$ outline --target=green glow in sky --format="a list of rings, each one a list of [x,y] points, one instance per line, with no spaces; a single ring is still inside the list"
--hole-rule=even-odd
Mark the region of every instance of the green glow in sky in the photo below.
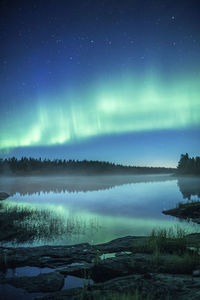
[[[99,83],[84,91],[64,92],[56,97],[50,96],[48,98],[42,97],[38,99],[27,99],[27,107],[17,108],[10,114],[2,116],[0,123],[1,134],[0,145],[0,149],[6,149],[24,146],[45,145],[54,145],[58,144],[71,143],[77,140],[108,134],[114,134],[131,132],[170,129],[181,129],[200,125],[200,86],[198,78],[187,80],[189,79],[171,80],[166,82],[162,81],[157,77],[148,75],[142,82],[136,77],[126,76],[126,78],[113,80],[103,84]],[[30,104],[29,100],[34,104]]]

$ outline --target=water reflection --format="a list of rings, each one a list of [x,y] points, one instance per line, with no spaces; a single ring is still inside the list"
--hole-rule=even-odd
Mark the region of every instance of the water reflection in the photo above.
[[[11,234],[7,241],[11,240],[18,244],[33,243],[34,245],[45,244],[70,244],[83,242],[96,243],[101,243],[106,242],[112,239],[128,235],[145,235],[150,233],[152,229],[156,227],[167,228],[179,224],[180,221],[170,216],[163,215],[162,211],[175,207],[179,202],[183,201],[183,197],[191,195],[199,195],[199,180],[192,179],[188,182],[186,178],[182,178],[177,181],[176,177],[168,175],[149,175],[143,176],[120,176],[56,177],[30,177],[4,178],[0,184],[0,189],[14,195],[1,203],[0,216],[6,216],[6,220],[10,220],[12,224],[8,226]],[[1,228],[0,240],[6,240],[1,237],[3,233],[9,230]],[[0,223],[4,225],[7,223],[0,219]],[[180,225],[190,227],[190,225],[185,223]],[[190,230],[195,232],[196,228]]]
[[[179,189],[182,194],[184,199],[192,200],[191,199],[192,196],[198,196],[196,197],[200,198],[200,177],[180,177],[177,182]]]
[[[45,193],[49,193],[51,192],[55,193],[70,192],[82,192],[95,191],[106,190],[111,189],[117,186],[133,183],[143,183],[174,180],[176,179],[170,174],[164,175],[161,174],[157,175],[135,175],[131,176],[127,175],[119,176],[121,175],[105,176],[64,176],[60,177],[50,176],[14,177],[0,177],[0,190],[4,191],[10,194],[11,196],[17,194],[15,193],[20,193],[20,195],[29,195],[37,193],[40,194],[41,192]]]
[[[92,218],[88,220],[77,217],[67,217],[59,213],[59,208],[56,212],[56,210],[47,209],[29,204],[25,204],[9,202],[0,203],[0,219],[1,227],[0,240],[6,242],[10,242],[12,239],[12,244],[29,243],[36,243],[39,241],[45,243],[61,240],[65,243],[65,242],[70,240],[70,237],[77,235],[88,235],[92,236],[98,229],[98,225],[97,220]]]

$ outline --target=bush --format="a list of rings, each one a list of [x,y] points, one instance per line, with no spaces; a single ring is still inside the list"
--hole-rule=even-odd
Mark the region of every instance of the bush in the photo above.
[[[135,252],[147,253],[152,254],[165,253],[169,253],[184,254],[187,249],[187,238],[186,231],[177,226],[176,228],[162,229],[153,229],[151,235],[147,237],[145,241],[137,244],[132,251]]]
[[[186,231],[177,226],[175,229],[172,227],[168,229],[153,229],[151,235],[147,238],[146,245],[146,246],[150,253],[154,253],[156,251],[160,251],[160,253],[173,253],[182,254],[186,251],[187,247],[187,242]]]
[[[167,272],[176,274],[180,273],[181,274],[191,274],[195,267],[200,264],[200,259],[197,253],[190,253],[188,252],[183,255],[184,256],[172,255],[165,263],[165,267]]]

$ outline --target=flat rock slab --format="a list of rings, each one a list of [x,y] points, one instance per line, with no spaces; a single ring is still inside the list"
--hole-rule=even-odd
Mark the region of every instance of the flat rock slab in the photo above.
[[[141,253],[121,253],[121,251],[125,251],[137,249],[138,245],[145,241],[146,237],[128,237],[117,239],[110,242],[99,245],[90,245],[87,243],[69,246],[47,246],[24,248],[1,247],[0,250],[1,265],[7,268],[10,267],[14,268],[21,266],[49,267],[54,269],[51,273],[41,274],[34,277],[18,277],[6,278],[2,275],[0,278],[0,283],[5,284],[9,284],[18,288],[22,288],[28,292],[49,292],[53,293],[42,298],[45,299],[81,299],[92,299],[99,300],[105,297],[110,297],[110,293],[120,293],[135,292],[137,289],[143,298],[147,298],[150,294],[152,299],[158,299],[195,300],[200,299],[200,277],[192,277],[192,272],[200,270],[197,268],[189,270],[190,275],[179,275],[184,273],[176,269],[169,272],[177,275],[168,274],[171,254],[164,255],[160,255],[159,260],[156,264],[152,259],[152,255]],[[64,276],[71,275],[82,277],[89,275],[97,284],[82,288],[77,288],[61,291],[64,283]],[[120,254],[114,257],[98,260],[99,254],[112,252]],[[188,236],[192,244],[200,235],[193,235]]]
[[[188,242],[190,245],[191,246],[195,246],[199,245],[200,247],[200,233],[193,233],[188,235],[187,236]]]
[[[4,283],[9,284],[17,288],[21,288],[25,290],[30,293],[35,292],[53,292],[61,290],[64,284],[64,276],[61,274],[57,272],[50,272],[52,273],[41,274],[37,276],[33,277],[22,277],[4,278],[0,279],[0,282],[6,284]]]
[[[134,255],[126,255],[117,257],[109,258],[106,259],[101,261],[97,264],[92,267],[91,272],[91,278],[96,282],[101,282],[106,281],[110,279],[135,273],[141,273],[143,274],[150,271],[152,268],[151,262],[152,258],[152,256],[147,254],[136,254]]]
[[[127,293],[133,293],[137,290],[141,296],[141,298],[155,300],[160,299],[193,300],[200,300],[200,279],[196,278],[192,280],[190,276],[181,276],[165,274],[152,274],[147,278],[143,275],[139,275],[135,274],[137,275],[132,275],[120,277],[101,283],[90,286],[87,290],[83,291],[82,289],[78,288],[68,290],[64,290],[39,298],[45,300],[60,300],[69,299],[73,300],[84,299],[92,299],[99,300],[104,298],[108,299],[112,299],[111,295]]]
[[[200,202],[196,202],[192,203],[188,203],[184,204],[179,207],[168,210],[163,211],[162,213],[164,214],[173,216],[179,218],[187,219],[191,219],[192,221],[196,223],[200,223]]]
[[[9,196],[10,195],[4,192],[0,192],[0,201],[3,200],[7,199]]]
[[[126,251],[133,249],[135,244],[136,245],[145,239],[145,237],[141,237],[127,236],[127,237],[116,239],[104,244],[96,245],[92,245],[85,243],[75,245],[65,246],[50,246],[30,247],[26,248],[22,247],[18,248],[4,247],[0,247],[0,256],[6,257],[6,261],[7,267],[16,267],[30,265],[28,266],[44,267],[55,268],[65,266],[69,264],[74,263],[84,262],[91,263],[99,252],[106,254],[106,253]]]
[[[67,275],[72,275],[80,277],[84,278],[83,277],[88,273],[89,273],[93,266],[93,263],[81,262],[79,263],[73,263],[63,268],[57,269],[60,273],[66,276]]]
[[[92,246],[86,243],[70,246],[46,246],[25,248],[21,247],[22,248],[14,248],[8,247],[10,248],[0,247],[0,254],[2,257],[6,257],[6,261],[7,267],[16,267],[25,266],[30,265],[28,266],[44,267],[55,268],[76,262],[86,261],[87,262],[91,262],[96,254],[96,249]]]
[[[125,251],[132,251],[135,245],[136,246],[138,244],[143,242],[146,238],[145,236],[125,236],[127,237],[118,238],[106,243],[95,245],[95,248],[101,252],[106,253],[116,252]]]
[[[140,253],[136,253],[134,254],[126,254],[114,257],[101,260],[99,262],[89,263],[84,262],[80,263],[74,264],[69,265],[64,268],[57,269],[61,274],[65,275],[74,275],[79,277],[83,277],[88,276],[95,282],[104,282],[111,279],[118,277],[126,276],[132,274],[142,274],[148,277],[148,273],[159,273],[182,274],[190,274],[192,277],[192,271],[198,270],[193,262],[193,265],[186,267],[184,264],[184,259],[182,258],[183,265],[174,266],[174,259],[177,257],[172,254],[163,254],[159,256],[159,260],[156,261],[154,257],[150,254]],[[178,259],[181,260],[181,258]]]

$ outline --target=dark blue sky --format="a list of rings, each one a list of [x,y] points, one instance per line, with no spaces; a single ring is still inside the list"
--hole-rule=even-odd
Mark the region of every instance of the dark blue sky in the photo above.
[[[188,152],[192,155],[198,155],[200,120],[200,3],[196,0],[188,1],[184,0],[174,1],[145,0],[67,1],[66,0],[20,1],[0,1],[0,100],[1,108],[0,131],[0,153],[2,157],[14,155],[19,157],[23,155],[32,156],[109,160],[120,163],[144,165],[158,165],[175,166],[181,152]]]

